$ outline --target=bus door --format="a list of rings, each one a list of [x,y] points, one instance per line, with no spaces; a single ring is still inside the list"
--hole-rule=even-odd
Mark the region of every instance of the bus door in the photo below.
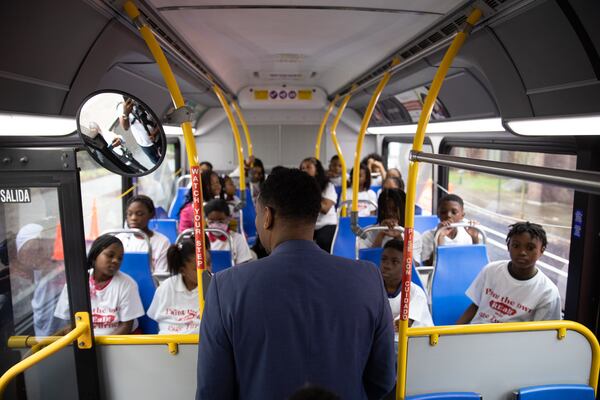
[[[0,375],[4,374],[10,367],[39,350],[43,342],[42,337],[57,335],[73,327],[73,315],[81,310],[90,313],[88,281],[86,272],[85,247],[79,180],[74,149],[0,148]],[[4,393],[3,399],[25,399],[29,400],[50,398],[73,399],[98,399],[98,375],[95,349],[82,350],[72,344],[33,366],[10,382]],[[57,303],[63,290],[67,292],[66,300],[70,309],[71,321],[54,317]]]

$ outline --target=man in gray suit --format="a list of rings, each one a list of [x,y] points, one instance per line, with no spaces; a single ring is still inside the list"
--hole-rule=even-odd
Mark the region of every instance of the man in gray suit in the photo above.
[[[395,359],[392,318],[381,275],[372,263],[336,257],[320,249],[312,240],[315,223],[320,209],[321,194],[314,178],[296,169],[283,169],[271,175],[262,186],[257,204],[256,228],[262,243],[270,254],[265,258],[225,270],[215,275],[208,291],[201,325],[197,374],[198,378],[197,399],[285,399],[306,385],[323,387],[344,399],[364,399],[381,398],[393,389],[395,381]]]

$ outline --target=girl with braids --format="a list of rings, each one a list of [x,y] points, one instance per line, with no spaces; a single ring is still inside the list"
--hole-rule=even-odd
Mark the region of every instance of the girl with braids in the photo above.
[[[147,312],[148,316],[157,322],[159,326],[159,334],[197,334],[199,331],[200,319],[198,311],[198,284],[195,260],[195,244],[193,239],[186,238],[180,242],[170,246],[167,253],[168,267],[171,277],[162,282],[156,291],[152,302]],[[211,271],[211,264],[210,253],[207,248],[206,257],[207,271]]]
[[[89,270],[89,285],[94,335],[108,335],[129,334],[137,328],[137,318],[144,315],[144,311],[136,282],[128,275],[119,271],[124,252],[123,245],[117,237],[109,235],[101,235],[92,244],[87,259]],[[59,298],[54,316],[64,320],[70,320],[71,316],[68,299],[68,295],[66,285]]]
[[[320,189],[322,195],[320,212],[317,219],[314,234],[314,239],[319,247],[330,253],[337,222],[337,218],[335,206],[337,202],[337,194],[334,186],[329,180],[320,161],[312,156],[303,160],[300,166],[300,170],[315,178]]]
[[[511,225],[506,239],[510,260],[496,261],[490,263],[483,268],[466,292],[472,303],[457,322],[458,324],[477,323],[491,323],[514,322],[548,320],[561,320],[561,302],[558,287],[535,265],[546,249],[547,243],[546,234],[542,226],[526,221]]]
[[[149,220],[155,217],[155,207],[151,198],[144,195],[136,195],[128,200],[126,210],[126,222],[128,227],[142,230],[149,238],[152,250],[152,272],[156,275],[167,275],[167,268],[166,253],[170,243],[168,238],[159,232],[150,230],[148,226]],[[146,252],[148,251],[146,242],[142,238],[130,233],[121,233],[116,236],[123,242],[125,252]]]

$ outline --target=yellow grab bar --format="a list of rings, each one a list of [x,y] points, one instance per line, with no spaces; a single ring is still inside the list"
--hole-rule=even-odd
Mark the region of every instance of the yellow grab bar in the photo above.
[[[403,266],[401,300],[401,311],[399,329],[398,356],[398,370],[396,399],[405,400],[406,386],[406,374],[408,351],[408,315],[410,296],[410,288],[413,254],[414,214],[416,194],[416,186],[418,175],[418,161],[409,161],[409,168],[406,200]],[[471,29],[480,18],[482,14],[479,9],[474,9],[467,19],[464,26],[454,39],[444,56],[440,65],[437,70],[422,109],[412,147],[412,151],[422,151],[426,128],[438,95],[446,75],[455,57],[464,43]]]
[[[193,190],[192,191],[193,199],[194,221],[198,221],[195,237],[196,247],[196,256],[197,278],[199,283],[202,282],[202,272],[205,268],[206,253],[205,250],[205,239],[203,230],[204,224],[204,219],[202,207],[203,202],[202,185],[193,181],[199,178],[198,160],[195,141],[193,135],[191,122],[185,122],[181,123],[188,161],[191,169]],[[132,1],[128,0],[123,5],[125,11],[131,20],[139,24],[139,30],[141,35],[157,63],[170,94],[174,105],[177,109],[185,106],[185,102],[174,75],[166,58],[158,42],[152,32],[140,18],[140,13],[138,8]],[[202,285],[198,285],[199,297],[199,312],[202,316],[204,305],[204,295]]]
[[[320,158],[320,149],[323,133],[327,124],[328,119],[333,109],[333,108],[339,97],[340,96],[336,96],[330,103],[327,109],[320,125],[317,137],[315,148],[315,158],[319,160]]]
[[[246,190],[245,175],[244,154],[238,127],[235,119],[223,92],[217,85],[213,85],[213,90],[217,96],[226,114],[232,130],[235,142],[240,174],[240,196],[242,204],[245,204]],[[242,114],[239,112],[238,116]]]
[[[360,160],[364,138],[371,118],[378,100],[383,90],[387,84],[391,76],[390,72],[386,71],[371,97],[361,123],[354,158],[354,166],[352,180],[353,185],[352,186],[353,195],[352,202],[352,208],[353,218],[357,218],[358,206],[358,195],[360,172]],[[400,60],[396,57],[392,62],[391,67],[399,64]]]
[[[247,124],[242,112],[237,103],[235,100],[232,100],[231,103],[235,111],[239,118],[246,139],[248,154],[249,157],[253,156],[253,145],[251,139],[251,138]]]
[[[34,365],[54,354],[77,339],[79,347],[88,349],[92,347],[91,338],[91,326],[88,312],[76,312],[75,319],[76,324],[75,328],[46,347],[36,352],[13,366],[4,373],[0,378],[0,398],[2,398],[5,390],[10,381],[15,377]]]
[[[343,113],[352,95],[349,92],[344,98],[338,109],[337,113],[331,126],[330,134],[342,167],[342,179],[341,196],[341,200],[340,204],[342,204],[341,216],[344,217],[346,216],[346,210],[347,206],[345,204],[347,197],[347,184],[346,180],[347,174],[347,167],[346,162],[343,155],[341,147],[337,138],[337,132],[336,134],[337,127],[341,119]]]

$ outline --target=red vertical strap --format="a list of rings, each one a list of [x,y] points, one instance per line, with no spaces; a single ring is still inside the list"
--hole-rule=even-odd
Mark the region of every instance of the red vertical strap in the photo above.
[[[404,233],[404,245],[405,263],[402,275],[402,292],[403,292],[401,308],[401,314],[400,316],[401,320],[408,320],[409,314],[410,290],[412,270],[413,256],[413,239],[414,227],[406,227]]]
[[[205,270],[204,235],[204,228],[202,215],[203,211],[202,207],[203,201],[201,182],[200,167],[198,166],[192,166],[191,169],[192,194],[193,198],[193,220],[195,244],[196,264],[196,269]]]

